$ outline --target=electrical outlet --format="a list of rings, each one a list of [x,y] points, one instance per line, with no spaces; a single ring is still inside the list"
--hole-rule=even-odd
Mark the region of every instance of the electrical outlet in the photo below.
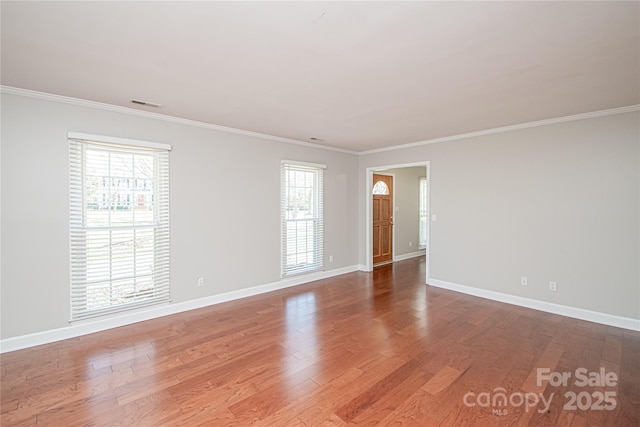
[[[549,290],[551,291],[555,291],[557,290],[557,286],[556,282],[552,281],[550,281],[549,284]]]
[[[332,263],[334,262],[334,258],[333,255],[330,255],[329,258],[329,262]]]
[[[525,276],[521,277],[521,284],[522,286],[526,286],[528,285],[528,281],[527,277],[523,277]]]
[[[409,247],[412,247],[412,243],[411,240],[409,243]]]
[[[199,277],[197,281],[197,286],[199,287],[203,287],[204,285],[204,277]]]

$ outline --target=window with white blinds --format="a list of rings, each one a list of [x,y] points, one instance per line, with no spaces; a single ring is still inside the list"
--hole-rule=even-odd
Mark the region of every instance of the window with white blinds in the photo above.
[[[281,172],[281,209],[282,261],[282,277],[320,270],[324,268],[323,241],[323,173],[326,166],[287,161],[283,161]]]
[[[427,220],[428,216],[427,193],[427,182],[426,177],[421,177],[419,183],[419,245],[419,249],[426,249],[427,233]]]
[[[147,305],[169,301],[169,145],[146,143],[124,140],[114,143],[114,138],[77,138],[70,134],[70,241],[71,275],[71,320],[74,321]]]

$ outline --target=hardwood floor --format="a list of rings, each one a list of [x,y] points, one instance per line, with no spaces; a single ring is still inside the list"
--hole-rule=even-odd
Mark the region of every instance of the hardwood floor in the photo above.
[[[424,285],[424,262],[418,258],[377,268],[373,273],[353,273],[289,289],[1,355],[1,426],[28,425],[68,426],[85,425],[151,426],[206,425],[314,426],[319,425],[513,426],[540,425],[569,426],[640,426],[640,333],[568,318],[473,297]],[[591,372],[613,372],[619,378],[614,386],[580,386],[579,367]],[[537,382],[537,367],[571,374],[566,385]],[[571,401],[571,392],[576,394],[575,410],[564,409]],[[593,406],[613,407],[612,411],[589,409]]]

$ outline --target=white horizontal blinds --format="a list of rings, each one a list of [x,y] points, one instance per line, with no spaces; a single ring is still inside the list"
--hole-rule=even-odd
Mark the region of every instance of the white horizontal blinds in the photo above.
[[[427,232],[427,220],[428,216],[427,195],[427,181],[425,177],[421,177],[419,184],[419,192],[420,190],[419,199],[419,249],[423,249],[426,248]]]
[[[71,259],[71,320],[78,320],[146,305],[169,301],[169,155],[168,150],[112,144],[72,139],[70,143],[70,227]]]
[[[282,245],[282,277],[324,269],[323,243],[324,228],[323,221],[323,165],[314,165],[283,162],[281,174],[281,223]]]

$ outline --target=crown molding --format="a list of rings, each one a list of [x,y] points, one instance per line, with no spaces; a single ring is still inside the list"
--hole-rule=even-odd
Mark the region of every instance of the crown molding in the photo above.
[[[355,151],[334,147],[321,145],[299,140],[292,139],[229,127],[193,120],[157,113],[139,110],[132,108],[64,96],[30,90],[8,86],[0,85],[0,93],[21,96],[43,100],[108,111],[184,125],[202,128],[218,131],[263,139],[313,148],[339,152],[356,155],[360,153]]]
[[[235,134],[313,148],[358,155],[364,155],[399,150],[433,144],[518,130],[561,123],[594,118],[631,112],[640,111],[640,104],[567,116],[517,124],[431,139],[415,142],[362,151],[356,151],[318,144],[229,127],[157,113],[139,110],[131,108],[36,91],[8,86],[0,85],[0,93],[15,95],[97,109],[125,114],[213,130],[222,132]]]
[[[573,115],[530,122],[466,133],[443,137],[416,142],[386,147],[358,152],[359,155],[371,154],[398,150],[439,143],[469,138],[506,132],[567,122],[620,114],[637,111],[640,111],[640,104]]]

